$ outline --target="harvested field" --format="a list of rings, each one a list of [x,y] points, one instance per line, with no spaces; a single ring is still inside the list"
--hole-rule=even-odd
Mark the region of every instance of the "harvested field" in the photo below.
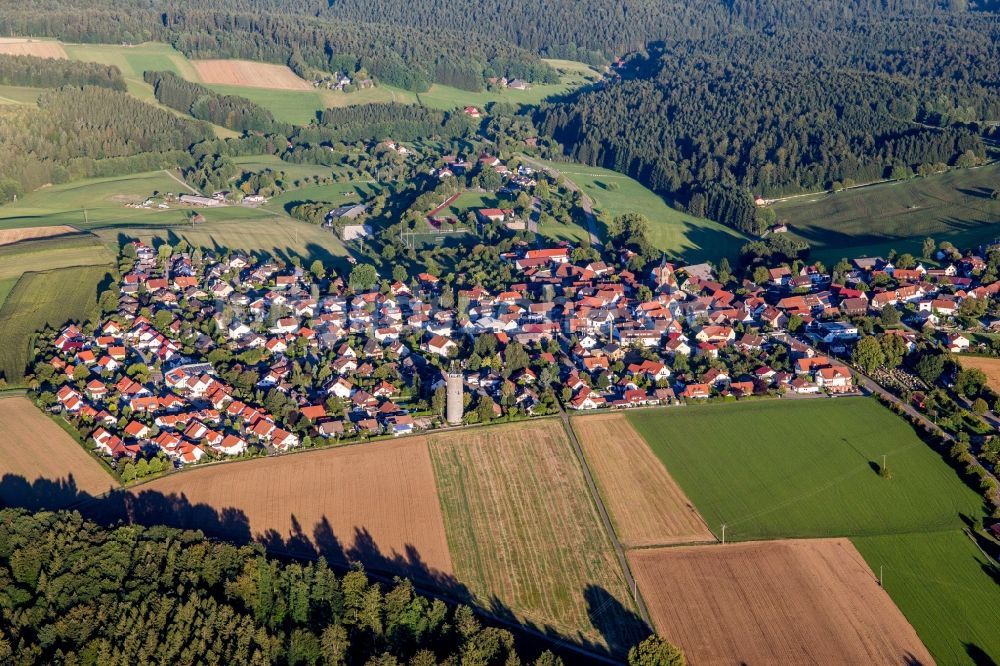
[[[310,84],[299,77],[286,66],[242,60],[191,60],[203,84],[217,84],[286,90],[315,90]]]
[[[638,433],[621,413],[573,418],[572,423],[609,511],[620,541],[626,548],[716,540],[700,514]]]
[[[210,534],[237,540],[257,540],[277,552],[301,553],[318,552],[333,561],[360,560],[370,569],[404,574],[425,580],[447,579],[452,567],[426,439],[410,438],[403,440],[362,445],[212,466],[165,477],[137,487],[129,510],[138,522],[171,522],[181,527],[198,527]]]
[[[727,545],[690,546],[632,551],[627,555],[659,633],[683,648],[692,664],[794,664],[813,663],[874,664],[933,663],[933,659],[852,544],[847,539],[822,539],[814,540],[758,542]]]
[[[430,448],[457,579],[466,586],[479,605],[541,628],[545,627],[575,641],[619,655],[648,633],[636,615],[619,563],[586,486],[583,475],[559,420],[546,420],[533,423],[491,427],[432,436]]]
[[[996,358],[976,356],[963,356],[958,357],[960,364],[965,368],[974,368],[983,371],[987,377],[989,387],[995,391],[1000,392],[1000,358]]]
[[[31,401],[23,396],[0,398],[0,478],[0,504],[30,508],[64,508],[78,503],[77,491],[93,495],[104,493],[118,483],[73,439],[46,415],[39,411]],[[38,483],[41,479],[58,485]],[[33,490],[26,484],[35,484]]]
[[[60,43],[55,41],[44,41],[25,38],[7,37],[9,38],[0,38],[0,54],[13,55],[25,55],[45,58],[66,59],[68,56]]]
[[[25,227],[6,229],[0,229],[0,245],[4,245],[14,243],[23,240],[35,238],[41,238],[79,232],[75,228],[65,225],[55,225],[57,226],[37,227]]]

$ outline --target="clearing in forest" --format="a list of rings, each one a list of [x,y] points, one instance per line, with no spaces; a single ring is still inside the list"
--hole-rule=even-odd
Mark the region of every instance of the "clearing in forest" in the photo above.
[[[41,508],[53,509],[69,507],[84,499],[77,494],[99,495],[118,485],[112,476],[71,437],[50,418],[38,410],[30,400],[22,396],[0,397],[0,505],[21,506],[32,509]]]
[[[623,414],[610,413],[574,418],[572,423],[611,516],[617,534],[623,545],[629,548],[716,540],[700,514]]]
[[[645,636],[646,630],[637,616],[619,564],[584,481],[583,474],[560,421],[552,419],[529,423],[481,428],[431,436],[431,450],[456,576],[481,606],[500,615],[511,614],[522,622],[554,631],[568,638],[619,655]]]
[[[441,582],[449,580],[452,567],[426,439],[408,438],[401,440],[360,445],[217,465],[170,475],[137,487],[129,504],[134,518],[141,522],[166,522],[184,527],[199,528],[212,535],[238,540],[256,540],[276,553],[320,554],[335,562],[360,560],[369,570],[402,574],[426,581]]]
[[[933,658],[848,539],[820,539],[630,550],[629,559],[658,632],[682,647],[691,663],[734,664],[792,664],[815,663],[870,664],[933,663]]]
[[[310,84],[299,77],[287,67],[288,66],[244,60],[195,60],[191,61],[203,83],[289,90],[315,90]]]
[[[17,37],[0,38],[0,54],[11,55],[23,55],[46,58],[64,59],[68,57],[60,42],[54,41],[48,41]]]

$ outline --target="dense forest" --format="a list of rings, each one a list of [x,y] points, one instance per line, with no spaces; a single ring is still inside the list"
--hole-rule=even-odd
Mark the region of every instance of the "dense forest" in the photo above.
[[[467,607],[449,608],[445,603],[418,595],[406,579],[384,586],[369,579],[360,569],[338,577],[324,562],[284,563],[265,557],[260,547],[238,547],[205,539],[200,533],[166,528],[121,527],[110,529],[83,520],[78,513],[52,512],[30,514],[22,510],[0,509],[0,663],[130,664],[394,664],[431,665],[441,663],[515,666],[521,662],[510,631],[484,625]],[[561,662],[550,653],[543,653],[535,664],[551,666]]]
[[[192,58],[241,58],[286,64],[307,78],[311,70],[355,72],[362,69],[385,83],[417,91],[426,90],[434,81],[472,90],[482,89],[486,76],[504,76],[540,82],[557,82],[557,73],[535,55],[497,37],[436,29],[432,35],[406,24],[352,23],[336,17],[318,18],[308,13],[295,14],[294,5],[216,2],[207,10],[202,2],[186,1],[158,2],[95,0],[46,0],[27,7],[12,0],[0,1],[0,32],[8,34],[47,35],[74,42],[135,43],[151,40],[168,42]]]
[[[277,125],[271,112],[243,97],[218,93],[202,85],[187,81],[171,72],[146,71],[143,79],[153,87],[156,98],[163,104],[201,120],[211,122],[236,131],[283,132],[287,133],[291,128]]]
[[[977,121],[1000,118],[1000,26],[991,15],[942,13],[914,16],[886,13],[824,26],[777,27],[703,40],[678,40],[658,45],[621,68],[622,80],[578,95],[574,100],[545,105],[533,116],[541,132],[562,144],[570,158],[626,172],[700,215],[704,214],[756,234],[767,221],[745,204],[752,195],[769,196],[925,172],[940,164],[970,166],[985,156]]]
[[[126,85],[121,73],[117,67],[94,63],[79,63],[66,60],[34,57],[33,56],[0,54],[0,84],[44,88],[58,88],[66,85],[81,86],[87,85],[104,87],[119,91],[126,91]]]
[[[191,164],[192,159],[187,150],[193,144],[213,138],[212,130],[207,124],[180,118],[168,111],[150,106],[124,93],[93,86],[67,87],[45,92],[39,97],[37,106],[15,105],[0,107],[0,190],[7,199],[45,184],[66,182],[77,178],[118,175]]]
[[[325,110],[320,117],[321,128],[301,128],[294,136],[316,143],[327,141],[353,142],[359,140],[378,140],[388,138],[407,141],[430,136],[462,137],[469,134],[479,125],[462,112],[448,112],[419,106],[394,103],[373,103]]]

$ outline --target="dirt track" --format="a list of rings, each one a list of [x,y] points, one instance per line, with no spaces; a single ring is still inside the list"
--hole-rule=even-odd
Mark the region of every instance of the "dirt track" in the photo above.
[[[0,504],[34,507],[43,505],[52,508],[72,505],[77,502],[76,491],[94,495],[103,493],[116,485],[114,479],[65,432],[24,397],[0,398],[0,476],[12,475],[16,478],[0,483]],[[62,483],[64,491],[44,490],[36,503],[30,493],[26,493],[22,481],[33,483],[40,479]]]
[[[191,505],[206,505],[215,511],[186,507],[180,511],[186,527],[200,527],[221,536],[251,536],[272,546],[275,550],[295,552],[314,547],[331,560],[358,559],[375,568],[408,573],[416,577],[432,577],[420,573],[450,574],[452,566],[426,440],[422,438],[399,440],[234,463],[187,471],[140,486],[138,507],[148,506],[152,512],[163,509],[159,498],[182,494]]]
[[[666,548],[631,551],[628,557],[659,632],[684,649],[691,664],[875,664],[934,663],[916,633],[879,584],[854,546],[846,539],[814,539]]]
[[[40,41],[23,38],[12,38],[0,38],[0,54],[13,55],[26,55],[45,58],[64,59],[68,57],[61,44],[54,41]]]
[[[588,462],[595,475],[602,496],[610,511],[618,538],[626,548],[716,540],[700,514],[639,434],[621,413],[573,418],[572,424],[584,450]]]
[[[76,233],[78,230],[72,227],[64,225],[59,225],[55,226],[35,227],[23,227],[7,229],[0,229],[0,245],[5,245],[28,239],[40,238],[71,233]]]
[[[242,60],[194,60],[192,63],[203,83],[218,84],[285,90],[314,90],[311,85],[299,77],[286,66]]]

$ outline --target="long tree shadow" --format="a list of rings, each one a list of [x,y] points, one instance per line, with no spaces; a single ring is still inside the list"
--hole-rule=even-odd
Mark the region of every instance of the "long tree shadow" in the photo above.
[[[487,603],[479,602],[470,589],[449,572],[441,571],[428,564],[414,544],[406,544],[401,552],[385,552],[366,528],[356,527],[348,544],[338,536],[326,515],[310,528],[292,514],[290,531],[284,535],[272,528],[255,534],[246,511],[235,507],[218,508],[202,503],[193,503],[183,494],[167,494],[157,491],[116,489],[97,497],[79,489],[72,474],[62,479],[37,479],[31,482],[19,475],[5,474],[0,480],[0,507],[23,508],[33,511],[54,510],[75,510],[86,519],[107,527],[123,525],[162,526],[191,530],[238,545],[256,545],[282,559],[314,559],[322,557],[332,566],[345,572],[360,562],[369,576],[391,584],[398,576],[411,580],[419,591],[452,603],[464,603],[483,615],[518,632],[519,640],[542,650],[550,649],[561,655],[567,663],[601,663],[606,659],[618,660],[630,646],[646,636],[635,633],[637,618],[601,588],[588,588],[585,595],[592,621],[606,641],[607,646],[587,640],[584,636],[567,636],[549,625],[537,625],[520,617],[496,596]],[[577,647],[589,651],[598,657],[576,652]]]

